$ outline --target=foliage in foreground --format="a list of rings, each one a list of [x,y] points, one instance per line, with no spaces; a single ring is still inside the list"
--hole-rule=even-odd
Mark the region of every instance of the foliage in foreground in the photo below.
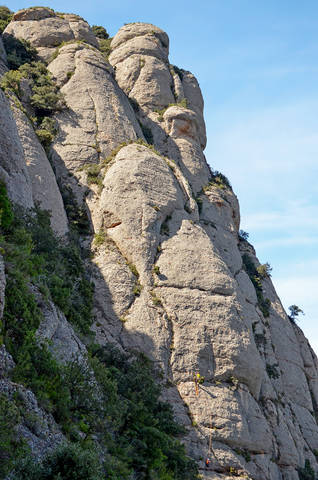
[[[89,283],[86,279],[80,255],[74,243],[65,244],[55,238],[51,229],[47,212],[36,210],[29,214],[20,210],[12,210],[4,187],[0,192],[0,208],[2,231],[0,242],[5,261],[7,281],[5,308],[1,331],[7,350],[13,355],[16,365],[11,374],[12,380],[32,390],[36,396],[41,407],[52,414],[61,427],[68,443],[46,457],[41,464],[33,461],[21,443],[22,458],[16,465],[14,480],[52,479],[61,478],[98,480],[105,477],[114,480],[129,480],[133,478],[166,480],[197,479],[197,469],[195,463],[185,455],[184,446],[175,438],[184,431],[173,419],[171,407],[160,401],[159,377],[150,361],[140,354],[125,356],[110,346],[102,347],[90,343],[86,361],[75,359],[65,365],[58,364],[46,344],[37,342],[35,333],[43,318],[34,287],[48,300],[52,299],[66,313],[67,317],[79,331],[88,334],[90,323],[91,291]],[[0,398],[0,458],[4,458],[3,467],[7,473],[17,458],[19,441],[15,428],[19,422],[19,416],[25,418],[24,405],[4,396]],[[78,291],[82,281],[89,291]]]

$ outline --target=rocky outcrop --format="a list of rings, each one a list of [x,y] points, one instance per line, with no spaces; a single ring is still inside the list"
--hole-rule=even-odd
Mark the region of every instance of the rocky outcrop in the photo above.
[[[238,236],[240,217],[238,201],[226,179],[214,174],[207,165],[203,152],[206,143],[202,97],[198,83],[191,73],[169,65],[168,55],[169,43],[166,33],[151,24],[138,23],[125,25],[112,40],[109,64],[103,56],[85,21],[66,15],[60,16],[49,9],[38,8],[17,12],[5,32],[29,40],[46,59],[58,41],[71,42],[61,47],[48,67],[64,94],[67,108],[55,115],[59,132],[49,152],[59,184],[87,209],[92,229],[102,239],[97,243],[88,235],[81,237],[83,245],[92,249],[94,256],[89,267],[95,284],[95,321],[93,329],[100,344],[114,343],[123,351],[133,349],[141,350],[154,360],[163,373],[164,395],[173,405],[176,416],[188,431],[183,440],[189,453],[198,463],[204,479],[226,479],[235,476],[257,480],[297,480],[297,470],[308,458],[317,475],[318,428],[316,419],[318,396],[318,361],[300,329],[287,317],[268,275],[259,276],[257,284],[246,262],[256,269],[259,265],[254,248]],[[43,150],[38,144],[26,119],[16,111],[16,124],[2,95],[4,109],[0,109],[0,127],[6,125],[10,135],[0,137],[5,152],[1,173],[12,199],[29,207],[40,197],[42,187],[36,175],[42,175],[50,184],[51,195],[46,197],[46,206],[57,219],[63,211],[57,190]],[[64,363],[74,355],[85,355],[85,347],[53,303],[44,308],[45,320],[38,332],[40,338],[49,338],[53,343],[52,352]],[[88,179],[88,171],[92,166],[96,168],[93,181]],[[34,161],[32,168],[26,167],[32,154]],[[207,457],[212,460],[209,468],[204,464]],[[23,192],[17,188],[23,183]]]
[[[31,181],[28,174],[24,158],[23,148],[19,136],[16,124],[13,117],[9,104],[1,90],[0,92],[0,140],[1,154],[0,177],[6,184],[9,196],[13,202],[23,206],[26,208],[30,208],[34,206],[32,194],[32,188]]]
[[[33,203],[42,209],[50,212],[51,218],[51,226],[58,236],[64,236],[68,230],[68,223],[61,195],[50,163],[42,146],[37,137],[33,127],[25,114],[18,108],[17,108],[12,101],[11,105],[19,136],[21,144],[23,149],[24,161],[27,168],[27,172],[31,183]]]
[[[11,35],[19,39],[27,40],[34,47],[36,47],[39,57],[47,61],[53,54],[58,46],[63,42],[76,41],[80,42],[83,41],[96,47],[98,43],[87,22],[77,15],[69,14],[55,13],[52,9],[44,7],[35,7],[21,10],[15,13],[12,20],[5,30],[3,35]]]

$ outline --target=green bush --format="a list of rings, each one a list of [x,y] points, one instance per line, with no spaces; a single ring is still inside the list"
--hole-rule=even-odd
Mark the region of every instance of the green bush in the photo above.
[[[10,70],[16,70],[22,65],[36,60],[37,55],[36,50],[28,41],[22,39],[18,39],[13,36],[14,35],[6,34],[3,37],[3,41],[4,45],[7,55],[7,59],[8,65]]]
[[[11,21],[13,14],[14,13],[5,6],[0,6],[0,33],[2,33],[8,24]]]
[[[97,38],[102,39],[108,39],[109,37],[109,35],[104,27],[102,26],[93,25],[92,28],[91,26],[93,32]]]
[[[20,420],[20,412],[13,400],[11,400],[4,394],[0,392],[0,478],[5,478],[11,469],[13,464],[13,459],[18,457],[24,453],[23,443],[18,440],[15,428],[18,424]]]
[[[270,365],[271,364],[266,364],[266,370],[269,377],[274,379],[278,379],[280,375],[279,371],[279,367],[277,363],[276,364]]]
[[[186,456],[184,448],[174,437],[184,433],[184,429],[174,422],[171,406],[160,401],[160,388],[156,382],[158,375],[149,360],[141,354],[133,358],[122,355],[114,347],[108,346],[104,347],[92,346],[90,351],[91,357],[91,365],[105,397],[103,403],[106,408],[110,409],[111,427],[113,434],[107,441],[107,448],[110,454],[120,460],[119,466],[124,466],[134,473],[135,477],[141,479],[152,478],[165,479],[197,479],[197,471],[195,463]],[[131,478],[128,476],[119,476],[113,478]]]
[[[307,459],[306,458],[304,467],[298,469],[299,480],[315,480],[316,476],[315,477],[315,472],[311,466],[310,461]]]
[[[1,88],[5,91],[12,91],[14,92],[16,96],[20,97],[21,93],[20,88],[20,81],[21,81],[23,77],[21,73],[19,71],[15,70],[9,70],[9,71],[5,73],[1,79],[0,84]]]
[[[42,121],[39,124],[37,130],[36,128],[36,133],[41,143],[46,150],[49,146],[50,146],[54,139],[57,133],[56,123],[54,119],[49,117],[44,117]]]
[[[10,201],[9,200],[7,193],[6,187],[4,183],[0,181],[0,227],[4,229],[7,229],[11,224],[13,220],[13,214]]]
[[[106,60],[108,60],[108,56],[110,55],[111,51],[111,44],[112,38],[101,38],[99,41],[99,48],[103,55]]]
[[[48,454],[47,454],[42,463],[37,462],[29,456],[17,463],[13,474],[10,478],[13,480],[54,480],[58,479],[69,480],[103,480],[101,467],[97,452],[90,448],[85,449],[78,444],[63,444]]]
[[[269,278],[271,275],[272,268],[268,262],[264,263],[266,264],[262,264],[257,267],[257,271],[261,279]]]

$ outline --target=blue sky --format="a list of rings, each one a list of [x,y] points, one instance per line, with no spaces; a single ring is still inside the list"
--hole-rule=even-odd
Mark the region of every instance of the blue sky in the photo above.
[[[170,62],[191,71],[198,77],[204,95],[208,142],[206,153],[207,159],[213,168],[221,171],[228,176],[240,200],[243,229],[249,232],[251,241],[256,249],[261,262],[269,262],[273,268],[272,276],[278,293],[286,307],[294,303],[302,307],[306,315],[300,318],[299,323],[318,353],[318,188],[317,184],[318,168],[317,154],[318,150],[318,2],[314,0],[265,0],[256,1],[248,0],[181,0],[153,2],[138,0],[128,0],[113,2],[93,0],[86,2],[73,0],[66,2],[53,0],[48,5],[56,10],[73,12],[82,16],[91,24],[104,25],[112,36],[125,22],[144,21],[158,25],[170,35]],[[32,2],[17,0],[6,4],[13,10],[32,6]]]

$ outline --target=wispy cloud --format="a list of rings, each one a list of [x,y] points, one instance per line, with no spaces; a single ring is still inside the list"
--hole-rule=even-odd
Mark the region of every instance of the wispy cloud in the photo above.
[[[271,238],[273,239],[257,242],[257,248],[258,250],[262,249],[266,249],[276,247],[282,247],[299,246],[314,245],[318,244],[318,237],[308,236],[304,236],[300,237],[289,237]]]

